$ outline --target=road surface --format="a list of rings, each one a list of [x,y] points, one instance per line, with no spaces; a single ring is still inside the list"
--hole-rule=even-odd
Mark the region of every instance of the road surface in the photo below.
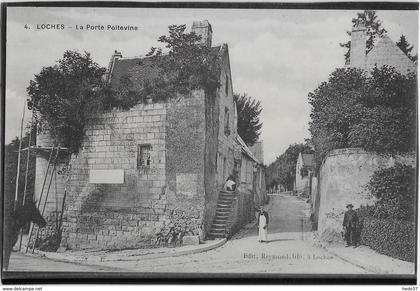
[[[260,244],[257,240],[257,226],[244,231],[221,247],[203,253],[174,257],[170,257],[137,261],[119,261],[95,263],[101,266],[80,265],[54,261],[38,258],[26,258],[13,253],[10,265],[11,270],[24,270],[51,271],[51,269],[58,271],[74,270],[81,271],[108,271],[129,270],[135,272],[172,272],[195,273],[199,272],[210,273],[270,273],[293,274],[311,273],[318,274],[366,274],[368,271],[343,260],[327,252],[323,249],[313,244],[308,217],[308,205],[302,200],[296,197],[285,194],[270,196],[270,202],[267,208],[270,216],[270,222],[268,230],[268,242]]]

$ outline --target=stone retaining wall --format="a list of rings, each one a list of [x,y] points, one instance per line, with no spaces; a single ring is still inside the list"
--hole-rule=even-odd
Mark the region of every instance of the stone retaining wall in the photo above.
[[[356,209],[362,205],[369,205],[373,204],[375,200],[367,190],[365,186],[369,181],[372,174],[378,169],[392,167],[397,162],[415,167],[416,163],[416,159],[415,154],[389,155],[381,155],[363,150],[358,148],[336,149],[327,155],[319,170],[318,193],[319,197],[315,201],[314,209],[319,209],[318,216],[318,230],[322,239],[329,242],[341,241],[341,237],[342,223],[347,204],[352,203]]]

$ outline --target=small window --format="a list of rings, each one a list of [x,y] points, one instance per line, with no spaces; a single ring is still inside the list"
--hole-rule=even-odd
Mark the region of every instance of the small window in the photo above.
[[[143,145],[138,145],[137,160],[137,166],[138,168],[145,167],[150,167],[151,163],[151,146],[150,144],[147,144]]]

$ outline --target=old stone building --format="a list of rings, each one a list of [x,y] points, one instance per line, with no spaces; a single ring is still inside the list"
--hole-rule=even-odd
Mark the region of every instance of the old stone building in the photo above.
[[[256,202],[263,201],[265,185],[257,182],[255,172],[263,177],[262,163],[251,152],[237,133],[237,112],[233,97],[233,91],[228,44],[210,47],[220,65],[220,87],[213,92],[207,93],[203,90],[192,91],[185,95],[172,98],[164,102],[149,101],[135,106],[128,110],[115,109],[90,117],[81,151],[76,155],[72,155],[70,162],[71,168],[58,173],[48,201],[47,216],[52,216],[57,210],[56,205],[63,204],[63,192],[67,191],[63,221],[63,230],[61,246],[71,249],[96,248],[119,248],[143,246],[158,243],[159,235],[169,236],[184,243],[196,242],[200,239],[223,236],[252,219]],[[133,86],[132,90],[141,90],[152,71],[148,58],[125,58],[122,53],[116,52],[111,58],[106,77],[112,88],[120,87],[122,78],[128,79]],[[191,29],[202,37],[201,41],[208,46],[212,45],[212,27],[208,21],[195,21]],[[46,156],[37,156],[36,193],[40,193],[47,163]],[[238,189],[235,195],[220,192],[227,177],[232,174],[236,177]],[[38,137],[38,145],[43,147],[53,145],[45,134]]]
[[[379,68],[385,65],[388,66],[393,67],[398,71],[403,74],[410,72],[415,72],[417,68],[416,64],[410,60],[406,54],[398,47],[394,41],[389,38],[386,34],[379,38],[379,39],[371,50],[366,55],[366,46],[367,36],[366,27],[361,23],[352,29],[351,37],[350,58],[349,66],[366,70],[368,72],[376,66]]]
[[[294,190],[298,195],[302,195],[306,197],[310,196],[312,179],[314,173],[315,165],[315,161],[314,154],[307,154],[300,152],[296,164],[295,181]]]

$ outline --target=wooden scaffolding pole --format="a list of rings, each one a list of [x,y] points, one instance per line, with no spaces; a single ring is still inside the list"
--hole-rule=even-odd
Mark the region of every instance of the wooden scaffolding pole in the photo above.
[[[70,176],[71,175],[67,174],[68,175],[66,181],[64,190],[64,194],[62,204],[60,217],[59,221],[58,232],[62,231],[61,230],[63,218],[63,215],[65,206],[65,202],[67,194],[67,187],[70,180]]]
[[[56,151],[55,159],[54,162],[54,166],[53,166],[51,175],[45,198],[43,207],[41,215],[44,216],[46,206],[48,199],[50,189],[52,182],[53,177],[56,170],[56,166],[59,154],[60,148],[59,146]],[[34,253],[34,251],[39,234],[39,228],[40,230],[39,226],[37,229],[34,243],[32,247],[32,253]]]
[[[23,195],[22,206],[25,205],[27,189],[28,175],[29,166],[30,154],[30,149],[32,137],[33,123],[34,119],[34,115],[32,113],[30,131],[29,135],[29,139],[27,149],[27,156],[25,173],[25,177],[24,190]],[[23,228],[20,229],[19,242],[19,251],[21,251],[22,242],[23,234]]]
[[[53,156],[54,148],[54,143],[50,153],[50,154],[47,167],[44,178],[43,183],[41,190],[40,195],[38,202],[37,208],[39,209],[41,202],[45,185],[45,183],[47,179],[48,172],[50,167],[52,156]],[[35,224],[31,223],[29,234],[29,236],[25,251],[25,253],[27,253],[32,235],[34,225]]]
[[[19,185],[20,169],[20,160],[21,154],[22,142],[23,126],[25,113],[26,103],[24,103],[23,111],[22,115],[20,131],[19,150],[18,155],[17,170],[15,186],[15,190],[14,207],[14,211],[16,211],[18,204],[18,189]]]

